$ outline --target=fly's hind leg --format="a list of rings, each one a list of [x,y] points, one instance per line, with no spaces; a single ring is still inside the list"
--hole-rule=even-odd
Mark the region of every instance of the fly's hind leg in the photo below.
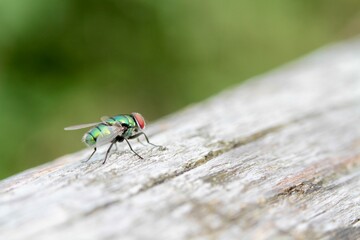
[[[88,162],[95,153],[97,149],[96,148],[95,146],[94,150],[87,160],[83,162]]]
[[[106,161],[109,153],[111,149],[116,142],[116,139],[114,139],[111,143],[111,144],[108,149],[106,153],[105,158],[102,164],[105,164]]]

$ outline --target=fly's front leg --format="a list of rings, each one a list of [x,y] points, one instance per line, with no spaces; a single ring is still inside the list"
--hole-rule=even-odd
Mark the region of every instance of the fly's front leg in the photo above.
[[[141,142],[139,138],[136,138],[138,143],[139,143],[144,146],[146,145],[142,142],[142,140]]]
[[[125,137],[124,139],[127,143],[131,151],[141,159],[143,159],[143,157],[141,157],[138,153],[133,150],[129,142]]]
[[[139,132],[141,133],[138,133],[130,137],[129,138],[129,139],[133,139],[138,137],[142,135],[144,135],[145,138],[148,144],[149,144],[156,147],[162,147],[162,146],[154,144],[149,142],[149,140],[147,136],[144,132]]]

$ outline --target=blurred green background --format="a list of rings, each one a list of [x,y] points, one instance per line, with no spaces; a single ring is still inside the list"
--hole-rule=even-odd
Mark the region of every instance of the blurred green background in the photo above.
[[[52,160],[57,157],[79,150],[84,147],[80,140],[85,131],[65,132],[63,126],[97,121],[100,116],[139,111],[150,121],[175,111],[190,103],[199,101],[228,87],[287,62],[325,44],[354,36],[360,32],[360,0],[300,0],[246,1],[232,0],[228,1],[164,0],[156,1],[124,0],[0,0],[0,124],[1,128],[0,179],[27,168]]]

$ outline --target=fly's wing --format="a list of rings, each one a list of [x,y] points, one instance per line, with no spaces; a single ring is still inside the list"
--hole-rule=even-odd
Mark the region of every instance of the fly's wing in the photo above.
[[[106,121],[112,117],[106,116],[102,116],[101,119],[102,122],[106,124],[108,123]],[[121,127],[122,127],[121,123],[115,121],[115,122],[114,126]]]
[[[101,122],[96,122],[98,123],[91,123],[85,124],[75,125],[73,126],[65,127],[64,130],[76,130],[86,128],[88,128],[99,124]]]
[[[106,122],[106,120],[107,120],[111,117],[107,116],[103,116],[100,118],[102,122]]]
[[[96,147],[98,147],[106,144],[109,143],[117,137],[117,136],[122,134],[124,130],[124,128],[120,126],[109,126],[107,127],[108,131],[100,134],[97,138],[96,141]]]

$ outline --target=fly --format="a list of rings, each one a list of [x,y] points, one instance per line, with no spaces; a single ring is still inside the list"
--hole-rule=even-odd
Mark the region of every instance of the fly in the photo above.
[[[102,117],[100,122],[85,124],[78,125],[74,126],[66,127],[65,130],[75,130],[92,127],[94,127],[84,134],[82,141],[89,147],[95,149],[87,160],[89,161],[96,151],[98,146],[99,147],[106,144],[111,143],[107,151],[104,159],[103,164],[105,164],[109,153],[114,144],[125,141],[128,145],[131,151],[137,156],[141,159],[144,159],[138,153],[134,151],[130,144],[128,140],[137,138],[143,134],[148,144],[152,145],[156,147],[161,147],[150,142],[146,134],[142,131],[145,127],[145,121],[141,114],[137,113],[132,113],[130,114],[123,114],[111,117]]]

